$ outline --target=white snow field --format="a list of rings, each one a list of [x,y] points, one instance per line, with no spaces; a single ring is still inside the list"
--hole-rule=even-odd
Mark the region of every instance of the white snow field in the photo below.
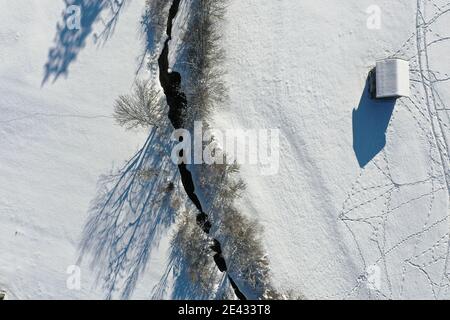
[[[87,259],[81,263],[81,288],[77,291],[77,280],[70,275],[77,275],[77,270],[69,267],[77,264],[83,229],[88,220],[88,211],[98,192],[97,187],[100,177],[122,167],[146,141],[148,132],[136,131],[128,132],[114,123],[112,117],[114,101],[119,94],[128,93],[135,79],[143,48],[139,30],[144,5],[142,1],[127,1],[120,10],[115,30],[101,43],[95,43],[95,35],[100,35],[106,28],[102,21],[111,21],[112,15],[106,1],[0,0],[0,149],[0,290],[6,290],[9,299],[45,299],[104,298],[110,293],[116,298],[120,292],[101,287],[104,278],[110,276],[109,281],[114,282],[110,274],[100,274],[100,285],[94,286],[97,272],[89,268]],[[145,249],[152,252],[146,261],[137,261],[140,246],[134,242],[128,257],[128,263],[135,259],[135,266],[130,265],[110,271],[120,270],[122,276],[129,276],[136,268],[145,266],[145,271],[139,278],[133,298],[150,298],[152,287],[157,284],[165,271],[168,228],[164,228]],[[71,3],[83,6],[82,32],[75,32],[56,27],[63,21],[62,15]],[[99,255],[94,262],[98,270],[103,270],[104,256]],[[108,234],[114,237],[114,230]]]
[[[449,141],[450,137],[450,0],[229,0],[223,42],[227,55],[226,64],[230,102],[214,112],[214,125],[220,129],[280,129],[280,170],[274,175],[262,175],[254,166],[243,166],[241,174],[248,187],[238,206],[248,215],[257,218],[264,227],[263,241],[269,257],[275,288],[311,299],[450,299]],[[114,99],[129,92],[141,66],[144,43],[139,27],[145,1],[69,0],[0,0],[0,288],[12,299],[201,298],[183,276],[183,265],[175,266],[169,242],[174,224],[174,214],[160,191],[169,180],[179,183],[176,168],[166,159],[158,158],[167,140],[142,130],[126,131],[112,120]],[[411,68],[411,99],[370,101],[365,79],[377,60],[390,57],[409,59]],[[63,12],[73,3],[82,7],[82,31],[73,33],[61,26]],[[176,66],[176,50],[188,0],[183,0],[175,24],[170,60]],[[381,28],[368,28],[367,20],[380,8]],[[139,179],[139,168],[158,173],[149,181]]]
[[[241,204],[243,211],[259,219],[265,227],[264,240],[270,260],[275,283],[280,290],[301,293],[308,298],[373,299],[450,299],[449,260],[449,165],[450,47],[450,2],[437,0],[357,0],[351,1],[329,0],[320,1],[308,0],[231,0],[227,15],[224,44],[227,54],[227,84],[230,89],[230,103],[215,114],[215,123],[219,128],[260,129],[281,129],[281,155],[279,173],[271,176],[262,176],[255,167],[244,165],[242,175],[249,188]],[[395,106],[391,101],[372,102],[365,90],[366,76],[377,60],[393,56],[405,58],[411,62],[412,97],[398,100]],[[374,5],[381,9],[381,29],[368,29],[367,22]]]

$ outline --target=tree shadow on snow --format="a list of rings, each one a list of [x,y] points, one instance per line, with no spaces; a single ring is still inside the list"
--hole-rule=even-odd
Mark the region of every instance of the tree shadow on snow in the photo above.
[[[210,280],[207,287],[202,286],[199,281],[195,281],[190,274],[189,267],[189,262],[184,259],[185,256],[177,244],[178,239],[175,236],[171,250],[169,260],[166,268],[164,274],[157,285],[152,290],[151,299],[158,300],[164,299],[175,300],[209,300],[214,299],[223,300],[227,298],[230,286],[226,273],[217,274],[215,265],[205,267],[203,275],[209,275]],[[170,286],[172,290],[169,296],[167,290]],[[211,266],[211,271],[205,269]]]
[[[44,68],[44,76],[42,81],[42,85],[46,84],[51,78],[53,83],[62,75],[68,75],[70,65],[76,60],[79,53],[86,45],[87,40],[94,30],[94,25],[98,22],[102,22],[103,27],[99,33],[94,34],[94,42],[99,43],[104,43],[113,34],[121,12],[122,12],[128,0],[64,0],[65,7],[62,13],[62,21],[57,23],[57,29],[54,46],[49,50],[48,59]],[[81,24],[79,29],[74,29],[66,23],[69,17],[73,17],[74,13],[71,9],[71,6],[79,6],[81,15]]]
[[[176,214],[176,209],[173,204],[179,196],[176,185],[179,178],[177,169],[170,159],[171,146],[169,129],[162,133],[154,129],[149,136],[145,144],[119,172],[100,178],[100,185],[101,191],[91,205],[90,214],[82,235],[79,263],[86,254],[90,254],[90,264],[97,275],[97,283],[101,282],[107,294],[106,298],[110,299],[119,295],[121,299],[128,299],[132,294],[140,275],[146,268],[153,248],[158,246],[161,236],[174,222]]]
[[[151,1],[146,4],[146,9],[140,21],[141,33],[144,43],[144,49],[138,60],[139,60],[136,72],[137,75],[144,67],[149,67],[155,76],[158,72],[157,63],[159,52],[162,46],[157,45],[160,41],[157,35],[164,34],[164,27],[167,21],[167,17],[165,15],[161,15],[160,12],[164,12],[164,9],[160,7],[168,6],[169,2],[165,3],[161,1]],[[147,65],[147,57],[150,57],[150,61],[154,61],[154,65]]]
[[[382,99],[384,100],[371,99],[369,91],[369,79],[367,79],[366,84],[357,109],[353,110],[352,118],[353,128],[353,148],[359,164],[361,168],[364,168],[377,154],[383,150],[386,144],[386,132],[391,119],[396,101],[395,99]]]

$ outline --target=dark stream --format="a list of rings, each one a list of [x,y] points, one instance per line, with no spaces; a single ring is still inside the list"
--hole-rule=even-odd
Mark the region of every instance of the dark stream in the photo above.
[[[184,127],[184,117],[187,107],[187,98],[183,91],[182,93],[181,86],[182,79],[180,73],[173,71],[169,73],[169,43],[172,38],[173,21],[179,10],[180,0],[173,0],[169,13],[167,25],[167,34],[168,38],[165,42],[164,47],[158,61],[160,71],[159,78],[160,82],[165,94],[169,108],[168,118],[175,129],[180,129]],[[195,186],[191,172],[188,170],[186,164],[183,163],[178,166],[184,188],[189,198],[198,210],[197,219],[197,223],[206,234],[209,234],[212,226],[207,214],[203,210],[201,203],[195,191]],[[215,239],[210,247],[215,254],[214,259],[215,263],[221,272],[227,272],[227,265],[222,253],[221,243]],[[236,284],[228,274],[227,276],[237,297],[241,300],[246,300],[245,295],[241,292]]]

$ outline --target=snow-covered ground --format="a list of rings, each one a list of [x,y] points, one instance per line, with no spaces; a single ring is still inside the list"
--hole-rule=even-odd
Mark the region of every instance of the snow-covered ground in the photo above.
[[[143,48],[139,25],[144,7],[143,1],[126,1],[112,36],[101,44],[95,42],[95,37],[105,29],[99,17],[108,22],[111,17],[109,9],[103,5],[108,1],[86,1],[24,0],[12,1],[1,0],[0,27],[0,149],[0,289],[6,290],[9,298],[103,298],[107,295],[100,287],[94,287],[95,272],[90,270],[86,262],[81,263],[81,291],[67,289],[68,267],[77,264],[79,245],[91,202],[96,198],[99,178],[123,166],[145,142],[147,133],[140,131],[128,132],[114,123],[112,117],[113,103],[119,94],[128,93],[135,79]],[[161,243],[152,242],[153,251],[144,276],[140,278],[134,297],[149,298],[152,288],[164,273],[168,231],[163,231]],[[62,15],[70,3],[82,5],[82,32],[58,29],[56,24],[62,22]]]
[[[215,123],[221,128],[278,128],[281,132],[280,172],[272,176],[261,176],[255,167],[243,166],[243,175],[249,189],[240,206],[250,215],[258,217],[265,227],[264,239],[271,262],[274,279],[279,288],[301,293],[310,298],[449,298],[448,258],[450,222],[449,218],[448,163],[450,81],[436,82],[434,77],[445,80],[450,72],[450,60],[443,58],[450,53],[450,40],[435,41],[449,36],[450,16],[448,3],[444,1],[337,0],[313,1],[232,0],[227,13],[226,37],[223,42],[227,52],[227,84],[230,89],[230,104],[215,114]],[[394,107],[392,103],[372,103],[364,92],[366,77],[376,60],[393,55],[411,59],[413,86],[411,99],[400,99]],[[369,29],[367,9],[375,4],[381,9],[381,29]]]
[[[223,43],[226,53],[226,82],[230,95],[230,101],[214,114],[215,127],[222,129],[279,129],[281,148],[279,173],[264,177],[254,166],[243,166],[241,174],[248,186],[245,196],[239,204],[243,212],[258,219],[264,226],[263,242],[269,256],[274,284],[283,292],[292,291],[310,298],[450,298],[449,262],[450,238],[449,200],[450,80],[450,39],[450,4],[443,0],[278,0],[231,0],[227,12]],[[173,279],[168,258],[168,241],[174,221],[169,211],[158,211],[157,221],[147,217],[129,225],[134,216],[116,216],[119,226],[107,214],[105,220],[89,220],[93,205],[99,198],[99,178],[123,168],[149,137],[146,131],[126,131],[115,124],[111,116],[114,98],[130,90],[141,62],[143,47],[139,24],[144,6],[143,1],[125,1],[112,34],[102,33],[113,16],[105,4],[110,1],[0,0],[0,244],[0,290],[6,290],[9,298],[104,298],[112,288],[113,297],[118,297],[130,278],[137,285],[130,298],[190,297],[183,293],[183,279]],[[390,55],[411,60],[412,96],[393,103],[370,101],[365,88],[367,74],[377,60]],[[104,228],[115,228],[98,239],[112,245],[110,252],[100,252],[92,270],[87,259],[78,261],[85,225],[98,236]],[[71,4],[81,5],[84,15],[82,32],[74,34],[58,27],[64,11]],[[81,291],[67,286],[68,268],[77,264],[81,267]],[[370,15],[366,10],[374,5],[381,9],[381,29],[367,28]],[[133,185],[131,198],[144,210],[139,200],[149,194],[138,183]],[[186,15],[186,0],[182,0],[182,11],[175,24],[174,41]],[[166,161],[158,179],[164,182],[175,171]],[[125,171],[118,189],[126,187],[131,172]],[[95,285],[97,275],[110,284],[106,289]],[[124,261],[120,255],[122,249],[129,249]],[[145,148],[143,155],[152,155],[155,150]],[[181,292],[171,290],[173,281]],[[177,58],[171,50],[171,63]]]

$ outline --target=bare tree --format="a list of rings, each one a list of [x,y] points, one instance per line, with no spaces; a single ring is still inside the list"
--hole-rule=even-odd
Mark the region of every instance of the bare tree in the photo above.
[[[132,95],[121,95],[116,101],[114,108],[115,109],[114,116],[117,123],[129,129],[140,127],[159,127],[164,122],[165,118],[163,103],[162,104],[160,92],[151,85],[149,81],[138,80],[135,84]]]

